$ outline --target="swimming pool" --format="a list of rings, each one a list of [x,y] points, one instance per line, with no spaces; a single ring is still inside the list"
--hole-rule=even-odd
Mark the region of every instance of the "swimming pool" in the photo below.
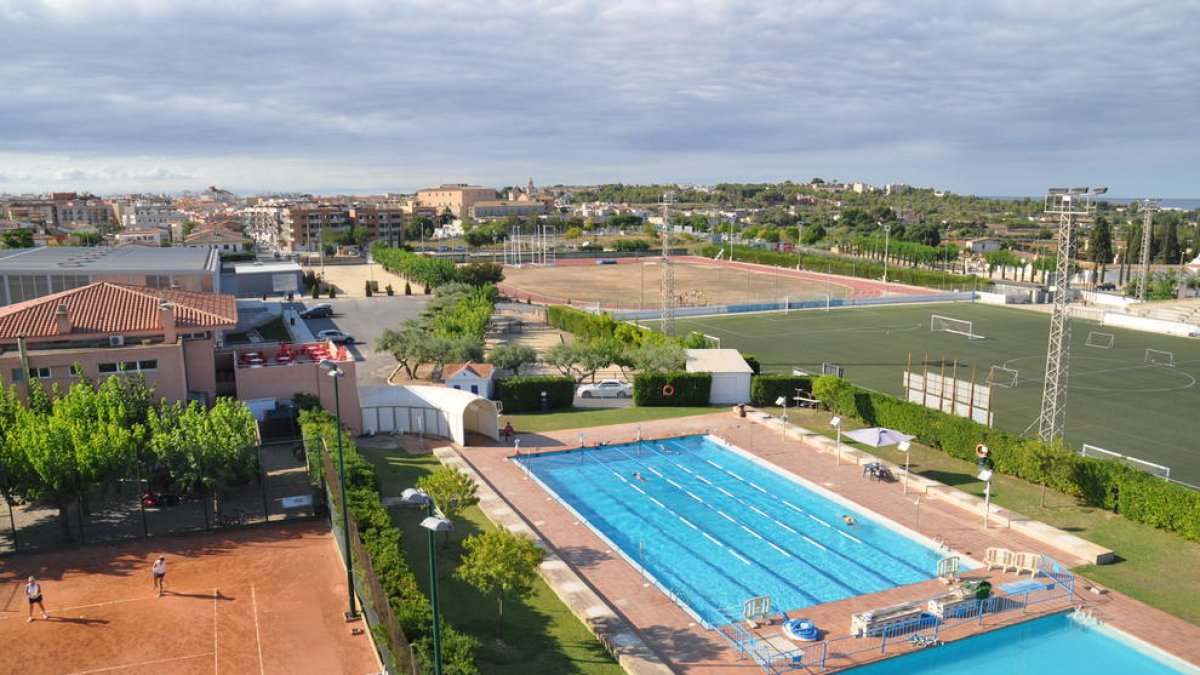
[[[1199,669],[1147,645],[1134,646],[1134,639],[1118,631],[1082,625],[1067,614],[1058,614],[855,669],[855,675],[895,675],[911,673],[926,675],[956,675],[966,672],[976,675],[1009,675],[1013,673],[1119,673],[1123,675],[1146,675],[1168,673],[1200,673]]]
[[[941,552],[905,536],[845,503],[841,504],[741,451],[701,435],[670,439],[514,458],[603,538],[699,619],[714,627],[740,619],[741,604],[754,596],[771,595],[774,608],[793,610],[934,578]],[[875,487],[864,479],[862,489]],[[842,522],[848,514],[855,523]]]

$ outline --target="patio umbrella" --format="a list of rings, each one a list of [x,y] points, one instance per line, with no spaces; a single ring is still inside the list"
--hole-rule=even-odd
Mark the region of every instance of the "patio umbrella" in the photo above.
[[[879,427],[874,427],[845,432],[844,435],[856,441],[872,447],[880,447],[897,444],[912,439],[916,436],[904,434],[891,429]]]

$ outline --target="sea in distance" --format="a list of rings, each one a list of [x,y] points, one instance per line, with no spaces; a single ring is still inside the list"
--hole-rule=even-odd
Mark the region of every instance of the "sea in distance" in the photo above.
[[[1163,198],[1159,200],[1161,208],[1188,211],[1200,208],[1200,199],[1194,198],[1186,198],[1188,199],[1177,198],[1173,199]],[[1010,200],[1015,200],[1030,199],[1040,201],[1045,196],[1033,196],[1029,197],[1011,196],[986,196],[985,199]],[[1126,204],[1141,198],[1117,197],[1111,197],[1104,195],[1102,200],[1117,204]]]

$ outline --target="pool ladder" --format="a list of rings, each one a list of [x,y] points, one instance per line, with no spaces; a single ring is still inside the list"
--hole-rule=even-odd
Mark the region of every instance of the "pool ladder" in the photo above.
[[[1094,615],[1094,609],[1090,607],[1085,607],[1080,605],[1075,607],[1073,618],[1082,625],[1087,626],[1098,626],[1103,623],[1098,617]]]

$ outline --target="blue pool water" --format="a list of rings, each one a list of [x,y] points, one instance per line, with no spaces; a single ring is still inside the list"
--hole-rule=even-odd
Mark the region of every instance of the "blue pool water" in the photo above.
[[[770,595],[776,608],[792,610],[934,578],[939,553],[900,534],[863,513],[822,496],[786,476],[700,435],[680,438],[515,458],[635,565],[642,567],[661,587],[710,625],[721,625],[739,619],[742,603],[753,596]],[[878,487],[863,479],[860,490]],[[844,524],[843,515],[853,516],[855,525]]]
[[[1123,675],[1145,675],[1197,671],[1180,670],[1188,667],[1178,661],[1173,667],[1094,628],[1082,626],[1065,614],[1058,614],[852,670],[857,675],[896,675],[914,673],[925,675],[1010,675],[1016,673],[1044,674],[1057,673],[1119,673]]]

